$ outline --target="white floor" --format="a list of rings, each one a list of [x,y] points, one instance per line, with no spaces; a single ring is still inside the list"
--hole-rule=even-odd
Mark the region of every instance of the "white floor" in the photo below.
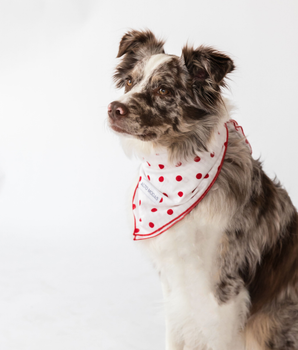
[[[119,257],[119,247],[114,243],[108,251],[106,246],[101,246],[99,237],[100,233],[67,239],[39,239],[26,234],[22,235],[11,233],[1,236],[0,260],[0,350],[94,350],[142,350],[163,349],[163,337],[164,329],[161,304],[161,294],[157,278],[149,264],[135,251],[135,258],[139,258],[140,264],[138,270],[133,267],[133,259],[126,259],[125,254]],[[134,255],[133,250],[128,256]]]

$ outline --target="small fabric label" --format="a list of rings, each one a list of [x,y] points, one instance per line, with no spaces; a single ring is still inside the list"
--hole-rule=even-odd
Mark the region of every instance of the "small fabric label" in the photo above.
[[[149,198],[155,203],[159,203],[162,197],[162,195],[150,182],[145,179],[142,179],[139,183],[139,189]]]

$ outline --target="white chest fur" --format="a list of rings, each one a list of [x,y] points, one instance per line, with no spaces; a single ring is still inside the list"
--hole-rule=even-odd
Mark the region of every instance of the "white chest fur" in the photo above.
[[[238,330],[243,322],[241,315],[245,315],[246,309],[247,291],[241,292],[236,299],[229,303],[219,306],[213,293],[219,264],[218,258],[220,241],[225,229],[227,220],[219,215],[210,215],[210,208],[207,200],[201,203],[180,222],[159,236],[154,238],[138,242],[147,249],[153,262],[160,274],[165,300],[167,331],[167,350],[204,349],[242,349],[241,341]]]

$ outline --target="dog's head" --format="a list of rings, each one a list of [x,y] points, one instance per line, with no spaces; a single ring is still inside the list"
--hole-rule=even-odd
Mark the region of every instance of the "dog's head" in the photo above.
[[[190,156],[198,150],[206,149],[213,130],[218,123],[223,111],[223,102],[221,96],[221,88],[225,86],[224,77],[234,69],[233,61],[227,56],[209,47],[202,46],[196,49],[184,46],[181,57],[165,54],[163,47],[164,42],[157,39],[151,31],[130,31],[122,37],[119,48],[118,56],[123,58],[116,68],[114,78],[118,88],[125,87],[125,94],[116,101],[112,102],[108,107],[109,122],[112,129],[120,134],[129,135],[137,140],[149,142],[155,145],[167,147],[173,157]]]

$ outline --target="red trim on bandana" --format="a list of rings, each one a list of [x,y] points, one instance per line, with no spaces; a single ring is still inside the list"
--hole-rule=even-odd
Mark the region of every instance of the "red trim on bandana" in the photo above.
[[[246,144],[249,146],[251,153],[252,155],[252,148],[248,140],[247,139],[242,127],[243,126],[238,125],[238,124],[235,120],[231,119],[230,118],[229,122],[233,123],[234,126],[236,130],[241,132],[245,139]]]

